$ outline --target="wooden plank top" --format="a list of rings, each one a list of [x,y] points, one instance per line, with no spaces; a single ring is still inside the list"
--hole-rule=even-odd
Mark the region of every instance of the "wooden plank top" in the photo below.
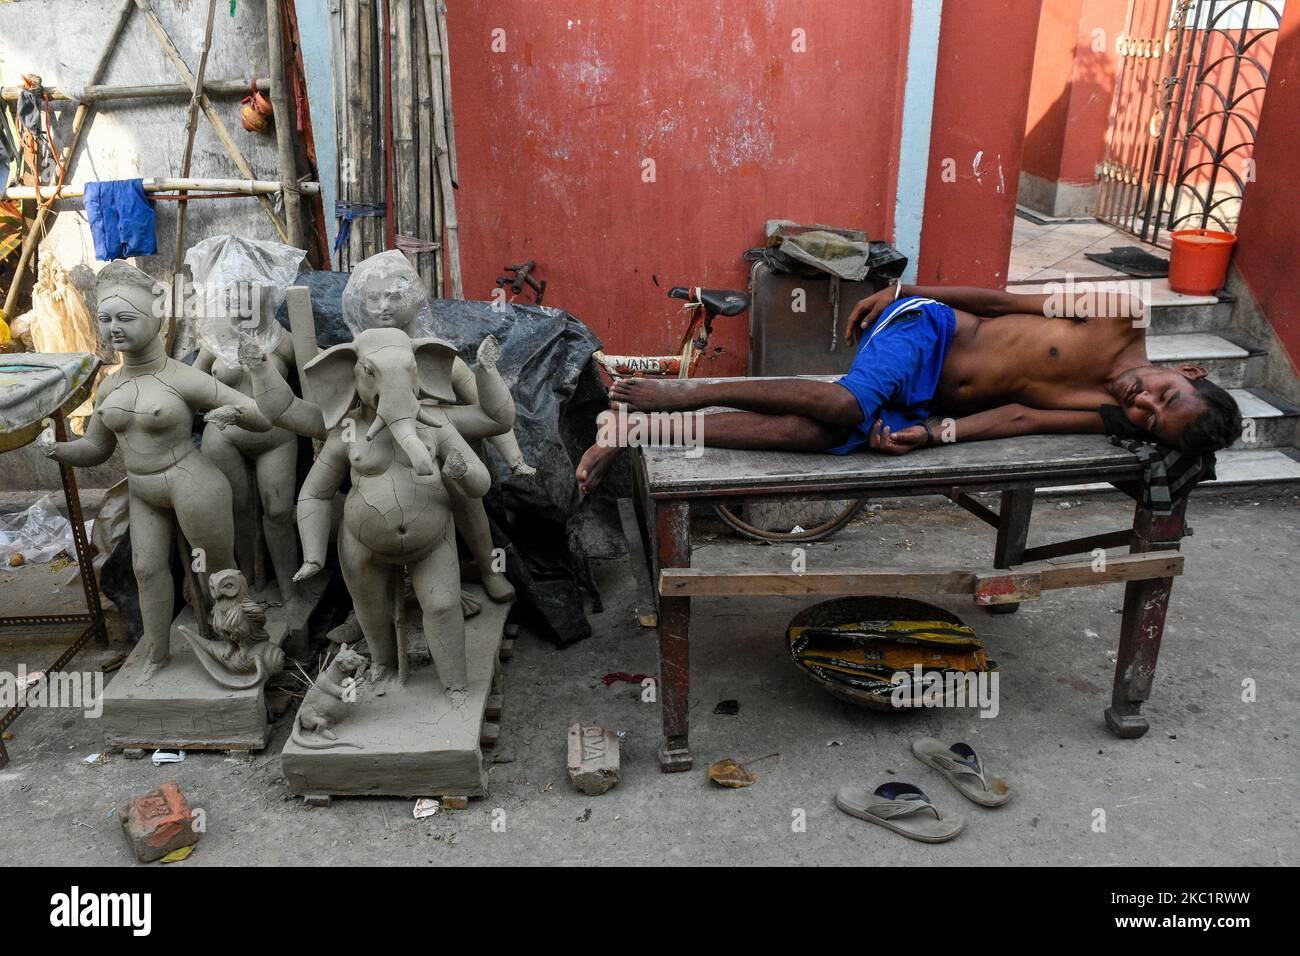
[[[839,492],[914,493],[925,488],[941,494],[953,487],[1048,486],[1105,481],[1132,481],[1141,477],[1142,469],[1136,456],[1100,435],[1039,435],[937,446],[896,456],[866,450],[844,455],[711,448],[695,449],[691,458],[687,449],[660,447],[634,448],[634,465],[642,469],[650,495],[660,498],[721,497],[751,497]]]

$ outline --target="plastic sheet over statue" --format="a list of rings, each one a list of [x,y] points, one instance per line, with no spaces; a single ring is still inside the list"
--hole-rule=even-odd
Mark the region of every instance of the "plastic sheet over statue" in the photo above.
[[[224,235],[202,240],[186,253],[194,284],[192,329],[200,347],[194,366],[249,397],[253,395],[252,377],[239,363],[239,350],[250,342],[285,376],[295,366],[292,339],[274,318],[305,257],[305,251],[274,242]],[[222,428],[209,423],[202,434],[202,453],[225,473],[233,492],[237,565],[252,582],[259,543],[255,516],[261,511],[261,530],[291,630],[302,631],[309,615],[302,589],[292,580],[298,565],[298,543],[294,525],[298,442],[297,435],[279,426],[258,434],[236,426]]]

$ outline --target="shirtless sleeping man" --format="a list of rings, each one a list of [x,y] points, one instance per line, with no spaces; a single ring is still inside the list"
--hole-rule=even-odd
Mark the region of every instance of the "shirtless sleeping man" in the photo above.
[[[614,382],[610,396],[636,413],[686,411],[712,406],[738,409],[707,416],[700,437],[703,446],[844,454],[864,446],[884,453],[903,454],[930,444],[1051,433],[1122,433],[1197,453],[1227,448],[1241,434],[1241,413],[1229,393],[1205,379],[1206,369],[1187,363],[1172,371],[1150,363],[1141,303],[1128,297],[1088,291],[1064,295],[1020,295],[979,288],[892,286],[858,302],[848,324],[848,334],[862,339],[849,373],[834,382],[790,378],[709,382],[631,378]],[[584,493],[597,487],[621,447],[599,443],[586,450],[575,473]]]

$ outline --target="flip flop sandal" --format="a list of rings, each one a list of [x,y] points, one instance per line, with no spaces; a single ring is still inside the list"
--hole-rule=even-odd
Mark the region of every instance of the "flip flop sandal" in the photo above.
[[[842,811],[850,815],[884,827],[911,839],[929,843],[945,842],[957,836],[964,827],[964,819],[960,815],[940,812],[919,788],[911,784],[899,782],[887,782],[870,794],[865,787],[845,786],[835,794],[835,804]]]
[[[959,792],[973,802],[988,807],[1001,806],[1011,799],[1012,793],[1003,779],[999,777],[988,777],[980,759],[972,747],[960,741],[947,748],[937,739],[926,737],[913,742],[912,751],[918,759],[942,773]]]

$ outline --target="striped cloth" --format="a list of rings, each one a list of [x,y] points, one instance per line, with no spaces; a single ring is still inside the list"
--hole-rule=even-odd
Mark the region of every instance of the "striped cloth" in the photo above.
[[[1143,493],[1145,506],[1155,515],[1166,516],[1171,514],[1175,503],[1182,499],[1202,480],[1215,480],[1216,456],[1213,452],[1191,455],[1169,446],[1113,435],[1110,442],[1135,454],[1144,467]]]

